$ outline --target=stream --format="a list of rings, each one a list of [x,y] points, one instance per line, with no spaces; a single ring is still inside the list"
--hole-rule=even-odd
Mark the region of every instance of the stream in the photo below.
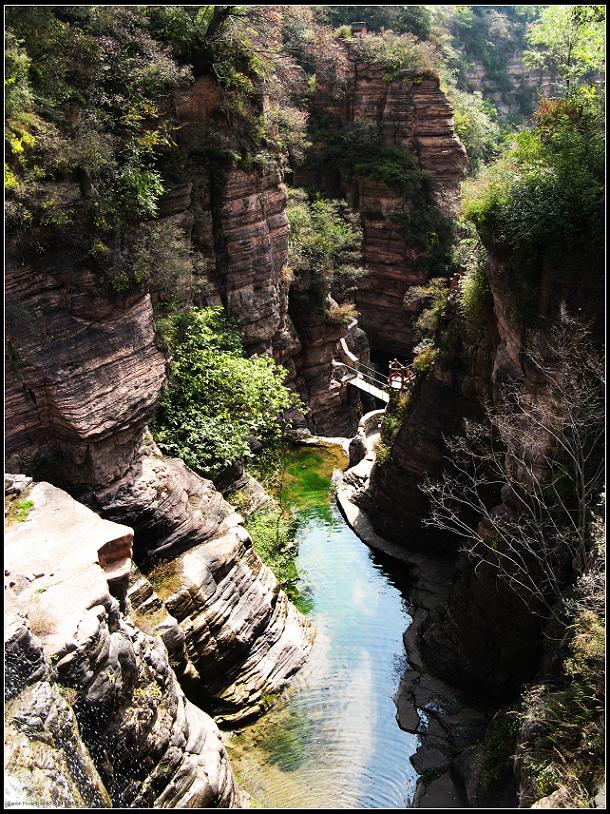
[[[402,586],[397,566],[369,549],[349,528],[334,502],[332,478],[344,464],[339,448],[297,447],[291,453],[284,497],[298,517],[297,566],[312,606],[309,615],[317,631],[314,647],[305,666],[259,721],[227,736],[227,745],[237,779],[258,805],[270,808],[396,808],[410,806],[418,776],[408,760],[417,747],[417,736],[399,730],[393,699],[407,663],[402,637],[411,620],[405,600],[406,580]]]

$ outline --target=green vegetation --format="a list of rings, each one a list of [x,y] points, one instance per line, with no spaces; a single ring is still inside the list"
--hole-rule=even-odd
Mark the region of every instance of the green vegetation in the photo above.
[[[546,796],[562,786],[569,792],[572,807],[588,807],[592,797],[603,778],[604,743],[603,720],[604,709],[603,690],[604,685],[605,629],[602,617],[590,611],[577,618],[572,627],[571,656],[564,661],[563,669],[565,678],[558,686],[543,684],[529,688],[524,695],[522,716],[525,724],[536,732],[535,737],[526,743],[523,758],[524,767],[534,798]]]
[[[368,35],[362,38],[357,38],[354,43],[354,48],[359,59],[364,62],[380,65],[385,69],[384,80],[390,82],[406,73],[414,73],[420,76],[425,75],[438,76],[438,63],[436,51],[430,43],[420,41],[413,35],[408,33],[399,35],[387,30],[383,35]]]
[[[482,746],[482,753],[479,765],[480,779],[483,784],[488,785],[501,782],[503,773],[512,771],[520,720],[518,712],[514,710],[504,710],[496,715],[487,729]]]
[[[294,539],[297,527],[297,520],[289,513],[278,506],[272,509],[266,508],[254,514],[248,518],[245,525],[252,539],[254,549],[264,563],[270,567],[288,597],[302,613],[308,613],[312,606],[310,598],[299,589],[298,583],[301,578],[295,562],[296,550]]]
[[[423,249],[418,264],[430,274],[447,274],[449,265],[449,249],[452,237],[451,221],[441,213],[438,203],[432,193],[426,171],[421,168],[417,156],[406,149],[383,144],[376,126],[370,123],[362,122],[344,125],[332,116],[313,114],[310,119],[309,138],[315,146],[310,152],[307,165],[318,188],[341,187],[343,180],[353,181],[364,178],[371,178],[404,195],[409,201],[409,210],[391,215],[391,221],[408,244]],[[377,213],[362,213],[373,217]]]
[[[441,319],[446,313],[448,302],[449,288],[447,278],[435,277],[430,279],[426,286],[410,286],[407,291],[403,300],[403,304],[406,308],[417,307],[420,312],[416,324],[420,339],[427,338],[433,338],[439,327]]]
[[[431,33],[432,23],[432,17],[430,9],[425,6],[408,6],[402,5],[380,6],[351,6],[329,6],[323,7],[324,18],[333,26],[343,26],[351,31],[350,24],[357,21],[365,21],[370,31],[379,32],[383,29],[390,30],[399,34],[410,33],[422,40],[428,39]]]
[[[298,553],[295,537],[300,521],[311,512],[322,515],[330,522],[329,511],[332,475],[335,470],[345,467],[345,453],[338,447],[323,448],[308,446],[289,447],[283,444],[266,449],[248,463],[248,470],[275,499],[272,506],[267,504],[247,520],[246,527],[252,537],[254,548],[261,558],[273,571],[288,597],[302,613],[309,613],[312,608],[312,599],[303,585],[303,574],[298,571],[295,560]]]
[[[383,416],[380,427],[380,436],[375,445],[375,457],[377,465],[382,466],[386,463],[389,457],[391,449],[397,437],[401,427],[402,422],[408,411],[411,403],[411,397],[409,393],[400,391],[397,395],[393,395]]]
[[[510,255],[520,265],[540,265],[540,256],[562,256],[568,251],[580,251],[590,257],[599,257],[603,251],[604,151],[602,106],[600,96],[592,87],[581,91],[568,100],[543,100],[539,107],[534,128],[517,135],[512,146],[474,181],[466,186],[465,217],[474,223],[485,242],[489,242]]]
[[[33,500],[23,499],[23,494],[21,499],[14,499],[9,496],[5,496],[5,523],[8,525],[14,522],[23,522],[27,521],[30,512],[34,506]]]
[[[156,630],[160,623],[167,619],[168,615],[167,609],[163,606],[156,610],[148,609],[144,611],[139,609],[137,610],[132,609],[131,616],[136,626],[149,635],[154,635]],[[173,582],[176,591],[180,586],[179,574],[172,574],[171,578],[177,577]],[[169,597],[175,591],[171,589],[171,581],[166,583],[166,586]],[[158,583],[163,583],[162,577],[159,577]],[[170,574],[165,574],[168,579],[170,579]]]
[[[160,161],[175,146],[173,135],[175,127],[168,101],[172,90],[189,81],[189,71],[173,62],[161,45],[150,36],[145,8],[92,6],[88,7],[13,7],[7,10],[7,147],[8,180],[7,221],[11,230],[41,224],[64,234],[76,216],[76,210],[53,192],[48,182],[78,181],[86,200],[77,204],[104,244],[116,240],[116,230],[125,231],[135,220],[156,215],[158,200],[164,189]]]
[[[450,88],[448,94],[449,99],[454,109],[455,115],[455,131],[466,148],[470,173],[475,174],[483,165],[488,163],[499,154],[502,134],[496,109],[490,102],[484,99],[480,92],[469,93]]]
[[[113,289],[119,293],[145,283],[152,289],[161,289],[172,294],[173,298],[187,297],[193,288],[193,263],[192,254],[184,230],[169,222],[153,222],[140,223],[125,238],[123,251],[119,263],[112,262],[110,248],[97,239],[91,245],[89,253],[102,268],[108,263],[107,269]]]
[[[161,600],[166,600],[178,592],[182,585],[182,573],[179,564],[177,560],[172,560],[155,566],[146,576]],[[145,616],[141,613],[140,616]]]
[[[213,476],[240,458],[251,458],[250,440],[255,439],[268,441],[281,436],[281,412],[299,404],[298,398],[284,386],[285,370],[265,356],[245,357],[236,325],[225,317],[221,307],[199,309],[194,307],[186,311],[168,316],[158,324],[172,354],[169,383],[161,396],[153,428],[154,437],[163,453],[181,458],[196,471],[207,476]]]
[[[413,371],[417,374],[422,375],[428,372],[433,366],[439,350],[428,345],[418,352],[415,348],[416,354],[413,360],[412,365]]]
[[[605,65],[605,5],[553,5],[542,8],[539,18],[531,27],[525,35],[525,39],[532,48],[524,52],[524,60],[527,65],[548,71],[563,89],[566,96],[576,92],[579,81],[595,74],[603,73]]]
[[[358,215],[352,212],[344,201],[326,199],[318,195],[311,199],[303,189],[289,189],[287,213],[290,226],[289,251],[288,264],[294,278],[292,292],[301,298],[306,298],[310,306],[322,313],[326,313],[335,321],[349,321],[353,315],[349,302],[355,291],[356,281],[366,273],[360,264],[360,252],[362,233]],[[328,300],[330,294],[342,307],[329,309]]]
[[[265,736],[260,743],[267,755],[267,759],[270,764],[278,766],[284,772],[297,770],[307,756],[308,743],[313,734],[314,724],[310,717],[293,709],[285,716],[281,726]]]
[[[455,225],[455,240],[452,249],[454,266],[462,270],[459,287],[459,310],[468,327],[472,329],[480,328],[493,307],[493,300],[485,269],[487,258],[487,253],[474,226],[471,222],[460,219]]]

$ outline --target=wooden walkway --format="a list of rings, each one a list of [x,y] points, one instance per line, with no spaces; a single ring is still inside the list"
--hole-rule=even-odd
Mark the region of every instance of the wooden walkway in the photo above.
[[[362,391],[372,395],[386,404],[389,403],[390,397],[388,390],[388,379],[371,368],[362,365],[357,369],[346,365],[348,372],[347,382]]]

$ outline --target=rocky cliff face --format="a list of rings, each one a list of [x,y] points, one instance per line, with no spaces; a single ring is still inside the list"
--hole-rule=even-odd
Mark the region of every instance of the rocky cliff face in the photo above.
[[[134,623],[129,611],[127,589],[133,533],[131,529],[102,519],[58,489],[46,483],[36,483],[14,499],[31,503],[27,517],[7,526],[5,575],[6,731],[5,772],[9,780],[9,802],[37,807],[178,807],[235,806],[241,802],[218,728],[210,717],[186,700],[169,662],[167,649],[159,637],[146,635]]]
[[[453,110],[439,87],[439,80],[431,75],[406,74],[390,81],[384,80],[385,67],[360,62],[350,51],[350,70],[344,93],[333,83],[320,79],[316,88],[315,105],[318,111],[332,116],[344,125],[368,124],[384,146],[402,149],[415,156],[420,167],[426,171],[439,213],[446,211],[448,201],[456,192],[466,164],[465,150],[453,129]],[[427,276],[421,265],[428,252],[401,232],[396,217],[410,212],[421,203],[411,200],[408,194],[389,187],[374,174],[366,177],[356,175],[352,180],[342,179],[343,192],[361,214],[364,231],[364,261],[369,273],[360,281],[357,302],[362,324],[373,347],[406,356],[414,345],[413,313],[403,307],[404,295],[409,287],[425,283]]]
[[[170,607],[175,616],[161,629],[174,653],[177,669],[190,697],[227,719],[237,720],[262,710],[261,697],[280,688],[303,663],[314,639],[311,626],[288,602],[271,571],[261,564],[238,518],[211,483],[196,476],[181,461],[164,459],[145,432],[165,377],[166,358],[156,345],[151,296],[140,289],[121,295],[109,293],[89,268],[85,249],[81,255],[51,242],[41,256],[10,243],[7,273],[7,460],[9,468],[42,476],[69,489],[106,518],[127,523],[135,530],[134,556],[161,595],[168,582],[152,566],[168,559],[181,588]],[[273,352],[273,339],[278,336],[278,354],[286,335],[295,348],[300,347],[287,317],[287,288],[280,277],[286,254],[287,227],[280,173],[243,172],[231,166],[221,180],[211,178],[203,162],[183,184],[178,183],[162,202],[161,216],[180,225],[194,253],[196,282],[205,282],[210,301],[222,301],[231,315],[239,317],[245,344],[250,351]],[[183,737],[190,743],[189,728],[201,712],[184,700],[173,673],[158,680],[179,718]],[[127,731],[139,717],[129,700],[118,717],[106,720],[112,732]],[[193,156],[201,148],[199,122],[195,116],[190,132],[185,118],[185,136],[192,140]],[[195,86],[192,104],[199,113],[209,102],[210,89]],[[152,805],[168,777],[167,767],[147,792],[145,805]],[[143,653],[161,646],[159,641],[128,633]],[[81,191],[75,186],[65,191],[77,202]],[[169,615],[161,599],[157,612],[167,620]],[[198,793],[195,805],[206,805],[207,796]],[[170,789],[166,802],[181,796]],[[216,801],[234,799],[224,792]]]
[[[189,157],[189,167],[184,179],[166,198],[161,210],[164,215],[179,214],[183,219],[192,248],[203,261],[207,269],[207,281],[212,289],[207,298],[218,298],[229,314],[238,320],[245,347],[250,352],[271,352],[276,338],[286,330],[288,291],[282,276],[288,249],[288,222],[285,212],[286,196],[279,167],[263,170],[246,171],[227,161],[224,167],[214,166],[211,171],[204,152],[210,145],[211,133],[227,132],[226,121],[219,110],[222,98],[219,88],[211,78],[203,76],[197,79],[192,87],[177,95],[176,108],[180,126],[180,144]]]
[[[289,228],[286,213],[286,192],[280,167],[246,171],[231,163],[212,169],[204,156],[212,134],[224,133],[227,139],[231,138],[220,108],[222,97],[215,83],[208,77],[199,77],[192,88],[177,96],[177,113],[181,123],[180,142],[190,160],[188,175],[166,197],[161,206],[162,215],[178,219],[185,229],[188,243],[200,260],[205,286],[203,296],[195,293],[206,304],[222,304],[229,315],[237,319],[247,353],[268,353],[287,368],[291,385],[297,389],[308,407],[307,422],[313,431],[330,434],[348,434],[355,429],[356,400],[350,397],[347,386],[334,377],[332,363],[339,339],[346,336],[348,328],[299,309],[289,309],[290,276],[286,268]]]
[[[377,531],[405,547],[451,554],[457,544],[446,535],[432,534],[420,522],[428,513],[428,504],[419,487],[425,478],[439,476],[446,451],[443,437],[459,432],[463,418],[480,418],[484,405],[500,404],[502,385],[506,380],[519,380],[536,400],[545,401],[548,385],[528,359],[531,352],[551,353],[548,342],[549,325],[557,322],[562,306],[591,324],[595,335],[601,324],[601,281],[580,258],[566,257],[561,264],[544,262],[530,281],[529,316],[515,317],[517,279],[506,258],[498,257],[492,246],[486,272],[493,297],[493,310],[489,311],[485,328],[477,335],[468,335],[456,314],[442,325],[441,351],[434,368],[415,387],[409,407],[385,465],[374,470],[369,492],[361,497],[362,506],[370,513]],[[420,647],[428,665],[446,680],[508,694],[531,675],[539,655],[540,620],[528,613],[518,599],[497,580],[491,569],[466,567],[456,572],[447,605],[431,614],[422,628]],[[509,497],[497,491],[498,511],[506,510]]]
[[[507,62],[506,67],[499,77],[489,76],[484,65],[477,61],[471,62],[465,75],[468,90],[481,92],[484,98],[489,99],[500,112],[506,115],[528,116],[534,111],[537,99],[543,96],[552,97],[554,85],[552,78],[542,70],[529,68],[523,63],[523,52],[517,48],[514,54]]]

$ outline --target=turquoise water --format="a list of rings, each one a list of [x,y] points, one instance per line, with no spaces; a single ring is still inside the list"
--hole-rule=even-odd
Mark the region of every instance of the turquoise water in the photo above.
[[[272,808],[367,808],[404,807],[410,804],[417,776],[408,760],[417,746],[417,737],[401,731],[395,720],[396,710],[393,699],[406,664],[402,636],[411,621],[400,587],[400,577],[392,566],[367,548],[346,525],[326,485],[298,507],[298,564],[304,588],[310,593],[313,605],[310,615],[317,632],[316,642],[306,665],[261,720],[230,737],[228,744],[233,765],[241,783],[260,805]],[[311,450],[307,450],[307,471],[311,481]]]

